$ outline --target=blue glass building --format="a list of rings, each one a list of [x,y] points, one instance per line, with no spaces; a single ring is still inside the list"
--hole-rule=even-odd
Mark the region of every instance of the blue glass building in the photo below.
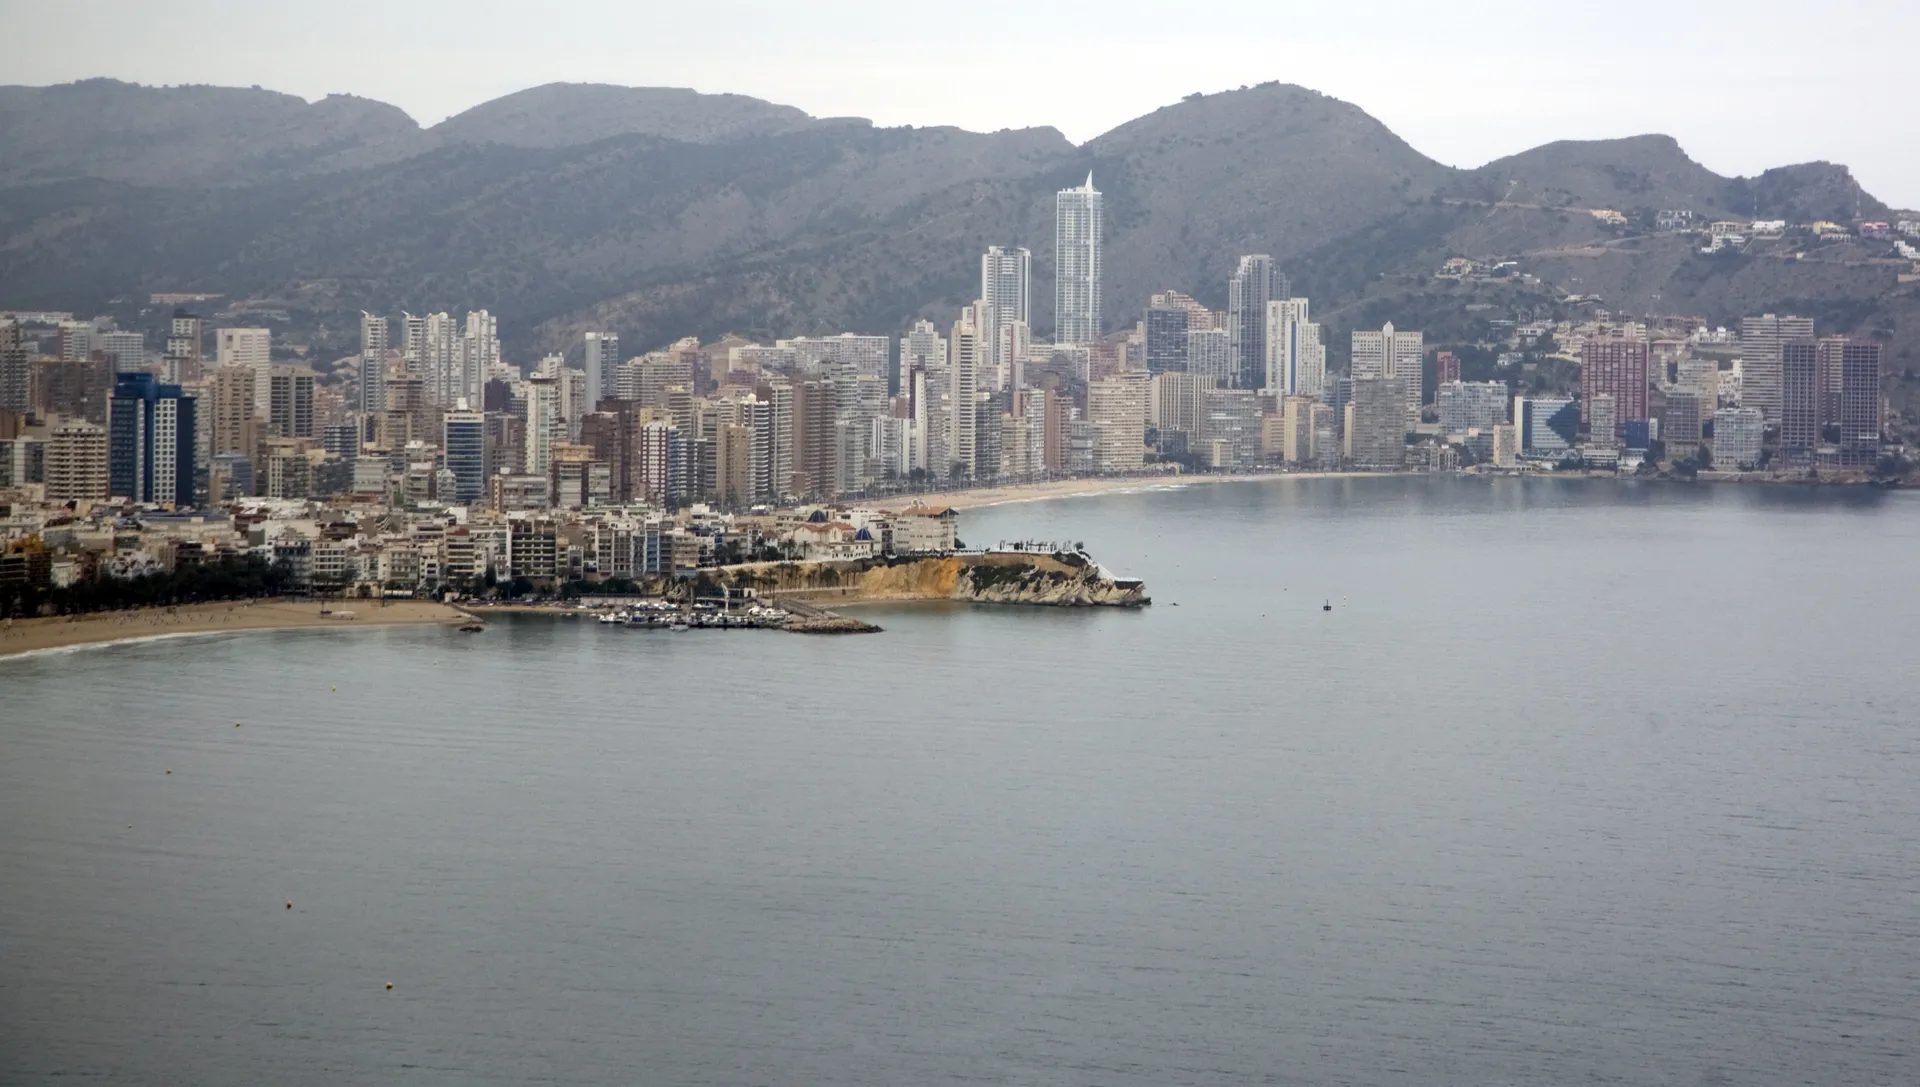
[[[118,373],[109,405],[109,495],[145,503],[172,506],[192,506],[194,492],[196,441],[196,399],[183,393],[179,386],[162,384],[149,372]]]

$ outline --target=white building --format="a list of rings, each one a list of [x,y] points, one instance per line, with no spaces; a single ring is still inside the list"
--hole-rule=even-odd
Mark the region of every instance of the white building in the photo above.
[[[1399,331],[1389,322],[1378,332],[1356,330],[1352,334],[1351,374],[1355,379],[1384,378],[1398,382],[1402,388],[1410,424],[1418,422],[1420,408],[1422,363],[1424,355],[1423,333],[1416,331]]]
[[[1091,343],[1100,337],[1103,282],[1102,250],[1103,220],[1102,194],[1093,187],[1091,172],[1081,187],[1059,191],[1056,201],[1056,273],[1055,340],[1059,343]]]
[[[936,475],[951,472],[956,479],[976,478],[981,468],[977,456],[977,407],[980,371],[990,352],[983,330],[974,322],[980,308],[976,305],[964,311],[962,317],[952,328],[948,356],[948,410],[947,463],[932,466]]]
[[[373,315],[363,311],[361,338],[362,342],[359,371],[360,409],[363,413],[375,413],[386,410],[386,357],[389,341],[389,323],[386,317]]]
[[[1324,388],[1325,352],[1320,326],[1309,321],[1309,300],[1305,298],[1276,299],[1268,305],[1266,378],[1263,390],[1271,395],[1280,396],[1296,395],[1319,396]]]
[[[556,378],[544,375],[530,378],[526,383],[525,469],[527,474],[544,476],[550,471],[552,443],[566,438],[566,431],[562,412],[560,384]]]
[[[1765,428],[1765,422],[1760,412],[1754,407],[1720,409],[1714,415],[1713,464],[1720,470],[1751,470],[1759,465]]]
[[[269,379],[271,367],[271,331],[264,328],[222,328],[216,332],[216,362],[217,366],[242,365],[252,368],[255,374],[254,397],[254,415],[263,419],[268,415],[270,394]]]
[[[469,312],[466,316],[457,371],[447,383],[447,402],[451,403],[464,396],[471,405],[481,405],[483,389],[488,376],[501,361],[496,318],[485,310]]]
[[[1441,430],[1449,436],[1465,434],[1470,429],[1486,429],[1498,424],[1508,422],[1509,396],[1507,386],[1501,382],[1472,382],[1456,381],[1441,384],[1435,392]]]
[[[992,246],[982,256],[980,298],[987,307],[987,323],[993,350],[992,364],[1003,386],[1024,352],[1014,325],[1030,327],[1030,292],[1031,254],[1027,248]]]
[[[1092,429],[1092,470],[1099,473],[1138,471],[1144,464],[1144,436],[1149,385],[1148,375],[1143,372],[1129,372],[1090,382],[1088,386],[1088,420]]]
[[[614,333],[590,331],[585,333],[584,368],[586,379],[587,410],[591,411],[601,399],[615,396],[615,369],[619,362],[619,339]]]
[[[1228,284],[1228,322],[1234,371],[1230,384],[1238,388],[1259,388],[1267,378],[1269,366],[1269,304],[1276,299],[1284,299],[1289,293],[1272,256],[1264,254],[1242,255]]]
[[[1187,348],[1187,372],[1213,379],[1216,385],[1224,387],[1232,384],[1235,377],[1232,343],[1230,330],[1223,328],[1189,330]]]

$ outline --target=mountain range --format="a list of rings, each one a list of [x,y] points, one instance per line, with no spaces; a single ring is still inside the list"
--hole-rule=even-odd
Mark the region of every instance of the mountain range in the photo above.
[[[1239,253],[1273,253],[1334,333],[1391,319],[1441,340],[1471,338],[1486,313],[1554,316],[1577,294],[1624,313],[1698,314],[1720,323],[1772,308],[1812,313],[1827,331],[1888,338],[1896,371],[1920,358],[1920,292],[1885,255],[1856,245],[1731,259],[1701,255],[1698,240],[1609,226],[1588,212],[1610,208],[1640,219],[1670,207],[1712,218],[1855,221],[1895,215],[1835,163],[1792,164],[1749,179],[1717,176],[1664,136],[1550,144],[1470,170],[1434,162],[1357,107],[1297,86],[1272,83],[1178,101],[1077,146],[1049,127],[978,134],[949,127],[878,127],[858,118],[819,118],[756,98],[673,89],[554,84],[507,95],[425,129],[392,105],[339,94],[315,102],[256,88],[146,87],[103,79],[49,87],[0,87],[0,304],[92,312],[157,291],[218,292],[237,317],[264,315],[325,351],[352,351],[359,311],[492,309],[515,357],[576,345],[584,329],[611,329],[634,351],[693,335],[898,331],[919,315],[944,323],[977,292],[978,254],[990,243],[1033,249],[1036,329],[1051,327],[1053,194],[1091,174],[1105,196],[1107,326],[1130,324],[1153,291],[1177,288],[1218,306]],[[1516,260],[1539,280],[1436,281],[1433,270],[1449,257]]]

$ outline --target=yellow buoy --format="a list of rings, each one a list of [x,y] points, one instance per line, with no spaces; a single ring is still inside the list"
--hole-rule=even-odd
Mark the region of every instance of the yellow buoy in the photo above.
[[[286,909],[290,911],[293,907],[293,905],[290,901],[286,903]]]
[[[391,982],[387,982],[385,986],[387,990],[391,990],[393,988],[393,984]]]
[[[235,722],[234,727],[238,728],[243,726],[241,722]]]
[[[164,772],[168,775],[171,775],[173,771],[170,769],[168,769]]]

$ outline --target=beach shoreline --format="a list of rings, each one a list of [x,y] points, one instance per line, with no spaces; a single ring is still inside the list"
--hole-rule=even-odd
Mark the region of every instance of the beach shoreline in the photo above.
[[[12,621],[0,626],[0,658],[155,639],[254,631],[305,629],[350,629],[407,625],[447,624],[466,621],[470,617],[458,609],[432,601],[345,601],[329,602],[330,616],[321,616],[319,601],[268,600],[219,602]]]
[[[1259,483],[1286,480],[1353,478],[1409,473],[1332,472],[1267,472],[1232,474],[1175,474],[1073,479],[975,488],[944,492],[892,496],[869,503],[886,509],[902,510],[914,505],[965,510],[1056,499],[1104,494],[1179,489],[1192,486],[1234,483]]]

